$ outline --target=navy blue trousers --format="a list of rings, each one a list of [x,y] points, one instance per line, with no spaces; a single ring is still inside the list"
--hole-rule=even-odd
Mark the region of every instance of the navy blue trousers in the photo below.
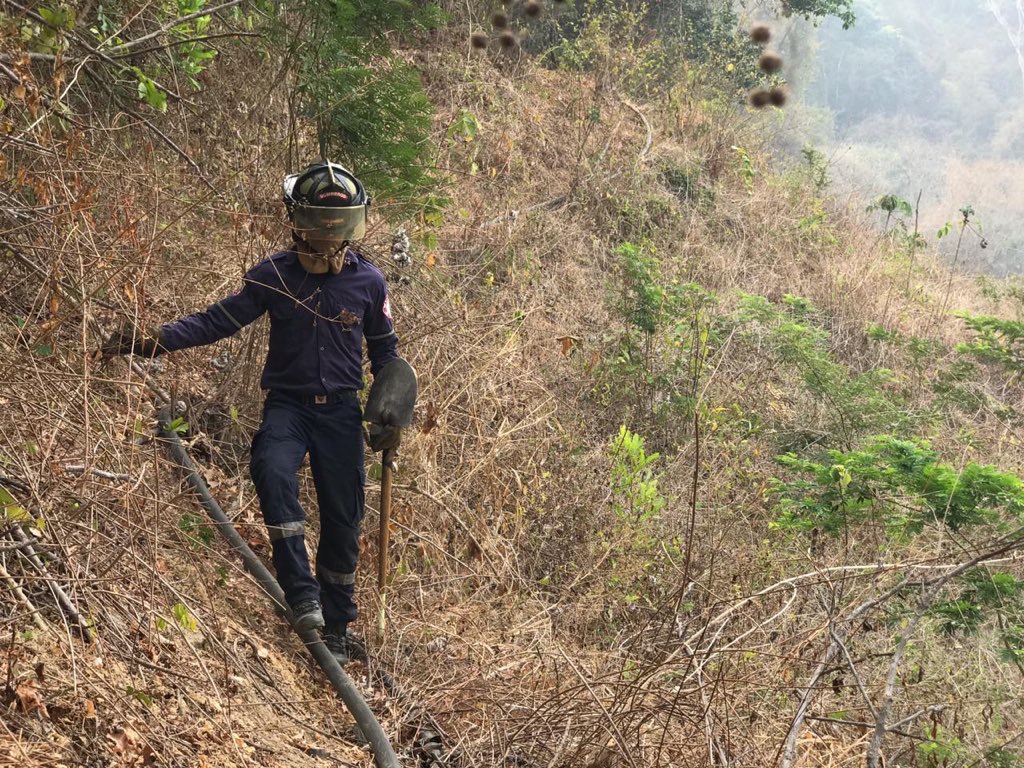
[[[355,574],[359,551],[359,533],[365,505],[365,475],[361,409],[356,393],[330,405],[308,405],[271,392],[265,401],[262,424],[253,439],[250,470],[272,543],[272,557],[278,580],[291,607],[308,598],[322,602],[325,621],[330,624],[354,622],[358,613],[354,599]],[[312,574],[305,546],[305,513],[299,502],[298,472],[307,452],[319,507],[320,537],[316,555],[316,576]]]

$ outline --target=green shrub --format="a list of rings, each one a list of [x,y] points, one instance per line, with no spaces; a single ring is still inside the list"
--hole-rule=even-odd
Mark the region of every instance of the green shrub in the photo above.
[[[598,369],[599,388],[622,393],[620,402],[632,410],[634,423],[668,431],[686,429],[696,404],[696,388],[702,374],[703,360],[719,342],[715,316],[710,312],[716,301],[715,296],[696,283],[680,283],[664,276],[662,263],[651,246],[625,242],[615,249],[619,283],[613,301],[615,311],[623,321],[623,330],[608,337],[612,355]]]
[[[613,460],[611,483],[613,509],[620,519],[639,523],[657,517],[666,502],[657,489],[658,478],[653,473],[652,465],[660,458],[660,453],[646,453],[643,438],[622,425],[618,434],[611,442],[610,453]]]
[[[286,17],[304,39],[297,49],[300,62],[299,94],[301,111],[316,124],[321,156],[351,165],[376,196],[404,203],[419,202],[434,186],[430,137],[432,107],[415,68],[400,60],[392,51],[390,40],[395,33],[412,33],[435,26],[442,17],[436,5],[429,3],[413,7],[401,0],[305,0],[291,5]],[[282,19],[283,32],[289,29]]]
[[[884,389],[894,377],[890,370],[881,368],[854,375],[831,354],[829,333],[819,326],[823,319],[815,306],[805,298],[789,295],[782,298],[782,307],[777,307],[762,296],[743,294],[737,311],[730,320],[740,339],[758,350],[767,365],[796,374],[804,389],[821,407],[827,439],[836,439],[849,446],[860,436],[873,432],[891,430],[918,417],[903,404],[895,401]]]
[[[955,532],[971,526],[991,525],[1002,527],[1024,519],[1024,483],[1014,474],[972,462],[960,468],[941,462],[937,454],[924,443],[887,435],[874,438],[863,449],[849,452],[828,451],[824,460],[805,459],[791,453],[776,457],[780,464],[793,471],[798,477],[788,480],[773,479],[772,492],[778,502],[779,514],[774,525],[783,529],[808,530],[817,528],[838,535],[851,526],[863,523],[881,523],[891,535],[898,537],[918,534],[928,525],[943,525]]]
[[[1019,383],[1024,375],[1024,323],[987,316],[974,316],[964,313],[958,314],[976,335],[972,341],[956,346],[959,352],[970,355],[981,362],[1001,366],[1009,375],[1009,384]]]

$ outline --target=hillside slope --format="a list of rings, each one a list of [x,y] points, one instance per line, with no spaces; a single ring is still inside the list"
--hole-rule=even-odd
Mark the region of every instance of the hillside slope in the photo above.
[[[1019,516],[1023,513],[1020,361],[1010,325],[969,327],[954,311],[1021,322],[1020,287],[948,274],[902,229],[881,233],[860,215],[835,205],[815,164],[773,170],[763,144],[775,118],[748,111],[710,77],[687,77],[647,100],[633,86],[641,54],[614,46],[606,20],[576,38],[587,66],[546,66],[518,49],[473,51],[457,8],[446,25],[404,38],[395,55],[416,67],[432,104],[438,201],[419,209],[382,195],[365,249],[387,272],[403,351],[422,377],[417,421],[402,445],[384,634],[375,628],[376,490],[371,491],[360,579],[361,629],[378,664],[408,691],[406,701],[388,697],[360,664],[350,668],[411,766],[422,729],[441,730],[446,766],[860,765],[882,752],[890,764],[965,764],[988,757],[1015,766],[1024,655]],[[230,32],[199,76],[202,89],[177,88],[163,114],[136,100],[136,82],[71,33],[58,55],[38,52],[39,39],[8,38],[4,50],[2,247],[4,388],[0,394],[0,467],[5,523],[38,538],[45,574],[3,543],[4,765],[371,765],[346,713],[210,525],[153,433],[158,389],[184,405],[190,449],[234,524],[269,563],[269,545],[247,471],[248,443],[259,420],[265,320],[220,343],[148,362],[98,361],[92,352],[122,318],[162,323],[236,291],[242,271],[288,241],[278,188],[283,174],[317,152],[315,130],[294,108],[295,48],[268,44],[260,13],[232,17],[228,8],[215,18]],[[49,584],[63,584],[93,635],[87,642],[58,607]],[[413,263],[399,267],[388,256],[398,226],[413,235]],[[129,40],[162,30],[144,13]],[[305,470],[302,486],[317,537],[313,486]],[[8,26],[27,18],[8,3]]]

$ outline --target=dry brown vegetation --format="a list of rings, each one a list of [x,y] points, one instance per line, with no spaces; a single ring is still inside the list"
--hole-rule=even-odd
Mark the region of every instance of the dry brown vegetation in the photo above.
[[[748,292],[779,304],[787,293],[813,301],[833,357],[855,374],[888,366],[911,411],[933,404],[929,388],[966,334],[948,308],[1006,315],[1014,300],[987,298],[919,252],[912,264],[862,218],[827,202],[799,172],[773,175],[760,151],[761,116],[706,114],[697,95],[635,106],[605,78],[540,69],[523,55],[471,54],[462,32],[444,32],[422,45],[416,57],[436,108],[437,165],[451,172],[450,201],[435,249],[421,246],[407,269],[388,263],[391,228],[431,229],[420,220],[398,221],[383,204],[366,248],[388,272],[404,352],[423,382],[417,421],[402,447],[384,635],[375,632],[374,542],[367,539],[358,588],[365,614],[360,626],[378,665],[398,680],[408,696],[390,699],[359,664],[351,669],[412,766],[416,731],[440,730],[448,766],[861,765],[879,722],[890,764],[934,765],[916,747],[952,736],[975,753],[1016,737],[1024,675],[980,638],[921,631],[901,661],[890,607],[898,584],[928,588],[974,558],[990,556],[1020,576],[1018,559],[996,534],[973,541],[940,530],[907,547],[866,526],[838,539],[776,530],[768,487],[783,437],[831,434],[834,408],[801,388],[798,375],[734,335],[702,362],[695,421],[660,422],[643,409],[644,384],[604,374],[625,321],[615,309],[622,241],[643,242],[661,257],[666,279],[698,283],[718,295],[717,316],[730,315]],[[219,501],[259,554],[270,556],[247,469],[248,441],[259,419],[264,321],[224,342],[150,362],[98,361],[92,352],[118,321],[165,322],[234,290],[244,269],[284,242],[283,213],[276,201],[281,175],[313,151],[310,135],[289,119],[287,62],[227,40],[199,91],[157,116],[104,93],[102,71],[62,98],[71,112],[58,120],[55,81],[86,77],[74,61],[24,60],[12,46],[2,58],[4,98],[0,348],[6,362],[0,399],[0,483],[34,519],[7,510],[0,634],[4,675],[0,765],[371,765],[344,713],[291,634],[210,527],[153,433],[159,391],[186,406],[190,446]],[[947,461],[978,460],[1021,471],[1019,423],[991,403],[1020,408],[1021,392],[988,367],[974,386],[990,398],[973,411],[944,410],[927,435]],[[625,526],[614,510],[608,444],[625,421],[661,453],[658,490],[667,503],[656,520]],[[936,342],[936,352],[914,369],[905,350],[871,342],[864,331],[869,323]],[[464,109],[480,120],[474,142],[451,141],[447,129]],[[700,169],[692,196],[666,182],[665,168]],[[27,530],[41,559],[33,564],[16,545],[14,529]],[[56,600],[59,585],[79,613],[90,639]],[[746,180],[735,147],[745,147],[759,174]],[[304,487],[316,531],[312,482]],[[743,427],[755,414],[769,429]]]

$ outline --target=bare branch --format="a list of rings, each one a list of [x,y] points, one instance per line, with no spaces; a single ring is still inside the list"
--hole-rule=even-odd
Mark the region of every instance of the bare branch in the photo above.
[[[217,6],[198,11],[176,19],[166,24],[159,29],[153,32],[116,47],[123,49],[129,49],[160,36],[178,26],[186,23],[200,17],[212,15],[220,11],[239,5],[244,0],[230,0]]]
[[[874,729],[869,744],[867,755],[867,768],[881,768],[881,746],[888,729],[887,722],[894,704],[899,666],[922,619],[938,597],[945,585],[962,573],[976,566],[980,563],[1007,553],[1024,545],[1022,535],[1024,528],[1019,528],[1006,537],[1004,544],[956,566],[944,574],[926,582],[928,588],[919,601],[914,614],[900,633],[900,638],[889,665],[881,706],[877,710]]]

